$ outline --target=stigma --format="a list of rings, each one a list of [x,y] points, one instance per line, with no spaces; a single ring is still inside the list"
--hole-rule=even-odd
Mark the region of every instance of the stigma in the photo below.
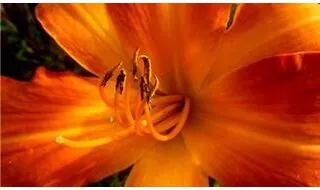
[[[61,136],[56,137],[56,143],[76,148],[89,148],[104,145],[127,137],[135,134],[139,136],[143,136],[148,135],[159,141],[169,141],[178,135],[185,125],[190,111],[190,100],[182,95],[174,94],[169,94],[159,91],[160,82],[158,78],[152,71],[151,59],[146,55],[140,55],[139,48],[135,52],[131,63],[132,67],[129,72],[124,67],[122,61],[107,71],[102,79],[99,87],[99,91],[101,98],[106,105],[114,110],[115,118],[115,122],[124,129],[116,133],[111,136],[98,138],[89,140],[74,140]],[[105,93],[105,88],[114,88],[114,95]],[[115,83],[109,82],[115,77]]]

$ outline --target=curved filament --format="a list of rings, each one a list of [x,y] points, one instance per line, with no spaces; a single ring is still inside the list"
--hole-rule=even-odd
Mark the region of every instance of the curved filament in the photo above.
[[[128,128],[125,130],[118,132],[115,136],[111,137],[107,137],[90,140],[73,140],[66,138],[62,136],[58,136],[56,139],[56,141],[58,144],[62,144],[66,145],[70,147],[79,148],[91,148],[99,146],[108,144],[117,140],[123,139],[124,138],[134,133],[134,128],[132,127],[130,128]]]
[[[179,121],[175,127],[168,133],[170,134],[163,135],[156,131],[152,123],[150,112],[147,106],[144,107],[145,112],[147,121],[148,123],[148,129],[155,139],[162,141],[166,141],[170,140],[176,136],[178,135],[178,134],[182,129],[185,124],[188,115],[190,110],[190,100],[187,98],[186,97],[184,105]]]

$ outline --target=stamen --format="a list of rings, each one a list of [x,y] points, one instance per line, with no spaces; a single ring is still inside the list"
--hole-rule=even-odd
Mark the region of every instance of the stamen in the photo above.
[[[134,80],[137,81],[138,79],[137,73],[138,71],[138,65],[137,67],[138,58],[140,50],[140,48],[137,48],[137,49],[134,54],[132,62],[133,69],[132,72]]]
[[[152,86],[147,84],[146,83],[145,77],[142,77],[141,75],[140,86],[140,96],[141,100],[137,102],[135,112],[135,116],[136,122],[135,124],[136,132],[138,135],[142,135],[142,132],[149,133],[150,133],[148,129],[143,127],[142,126],[141,115],[142,117],[142,111],[145,106],[149,106],[149,110],[151,110],[151,104],[149,104],[159,85],[159,81],[157,77],[154,74],[155,82],[155,83],[152,88],[153,88],[151,92],[148,86]],[[161,117],[169,111],[171,111],[172,107],[168,106],[167,109],[162,110],[156,114],[158,114],[158,117]],[[176,109],[178,105],[173,105],[173,108]],[[152,118],[157,120],[157,117]]]
[[[158,130],[156,131],[163,132],[167,130],[170,129],[175,126],[176,126],[180,119],[179,115],[175,114],[168,117],[168,118],[160,123],[156,124],[155,128]]]
[[[145,55],[142,55],[138,58],[141,58],[143,60],[144,66],[144,76],[146,77],[146,81],[149,86],[150,83],[152,74],[151,70],[152,72],[151,67],[151,61],[149,57]]]
[[[141,101],[145,100],[147,96],[147,86],[145,78],[141,76],[140,85],[140,95]]]
[[[126,128],[128,127],[124,122],[121,117],[120,113],[119,112],[119,94],[117,93],[115,93],[114,104],[115,105],[114,108],[116,119],[117,122],[122,126]]]
[[[113,137],[108,137],[89,140],[72,140],[59,135],[56,139],[56,142],[60,144],[64,144],[71,147],[88,148],[104,145],[124,137],[135,132],[137,135],[151,134],[156,139],[162,141],[167,141],[173,138],[179,134],[185,124],[190,108],[190,100],[180,95],[172,95],[170,96],[158,90],[160,82],[156,75],[152,75],[151,65],[151,61],[149,57],[145,55],[139,55],[140,49],[138,48],[135,52],[132,61],[132,74],[133,80],[127,80],[127,75],[125,69],[120,69],[123,63],[121,62],[106,73],[100,85],[100,95],[103,101],[110,107],[114,108],[115,114],[115,118],[118,124],[126,128],[126,129],[118,133]],[[118,68],[120,70],[116,80],[114,95],[114,101],[109,100],[104,88],[112,77],[114,73]],[[131,93],[130,89],[132,85],[135,88],[140,88],[134,92],[136,92],[136,100],[134,110],[131,110]],[[143,62],[144,71],[142,72],[138,66],[140,58]],[[181,110],[183,99],[184,101],[184,105],[181,114],[174,114]],[[160,133],[169,129],[172,129],[166,134],[162,134]],[[161,96],[153,99],[154,96]],[[168,125],[161,125],[168,122]],[[124,108],[124,112],[119,111]],[[151,77],[153,77],[153,81],[151,81]],[[121,96],[124,92],[124,97]],[[151,111],[153,108],[152,114],[151,116]],[[156,131],[154,124],[157,128]]]
[[[142,102],[139,96],[136,96],[136,104],[134,112],[135,119],[137,120],[137,118],[141,113],[141,106]]]
[[[137,74],[139,70],[138,66],[139,60],[140,59],[142,59],[144,66],[144,72],[143,76],[146,77],[146,82],[149,86],[152,74],[152,66],[151,61],[149,57],[145,55],[140,55],[139,57],[140,48],[137,48],[137,49],[134,54],[132,61],[132,65],[133,67],[132,71],[135,82],[136,80],[137,82],[138,78]]]
[[[77,148],[93,148],[98,146],[105,145],[114,141],[122,139],[134,133],[134,128],[132,127],[127,129],[126,129],[119,132],[114,136],[113,137],[109,137],[101,138],[90,140],[73,140],[66,138],[62,136],[58,136],[56,139],[56,143],[61,144],[63,144],[70,147]]]
[[[131,125],[133,125],[135,121],[134,120],[133,116],[132,115],[130,103],[130,90],[127,86],[125,89],[124,99],[125,97],[125,109],[126,117],[130,124]],[[130,85],[130,81],[125,80],[125,86]]]
[[[141,120],[140,119],[142,109],[141,108],[144,103],[145,97],[146,99],[145,85],[146,83],[144,77],[141,76],[140,85],[139,84],[140,94],[140,99],[138,95],[136,97],[136,105],[135,110],[134,114],[135,112],[135,117],[136,121],[137,121]],[[135,129],[136,127],[136,132],[137,134],[141,134],[139,126],[137,126],[137,122],[136,122]]]
[[[145,114],[146,114],[146,118],[148,122],[148,128],[151,133],[155,139],[162,141],[166,141],[170,140],[179,134],[185,124],[186,121],[190,110],[190,100],[187,98],[186,97],[183,109],[178,123],[172,130],[169,134],[165,135],[160,134],[158,131],[156,131],[153,125],[149,109],[146,105],[144,108]]]
[[[68,139],[61,136],[58,136],[56,139],[56,143],[60,144],[64,144],[70,147],[79,148],[89,148],[98,146],[106,144],[112,141],[112,139],[108,137],[102,138],[91,140],[87,140],[77,141]]]
[[[155,106],[156,107],[160,105],[166,104],[170,104],[175,102],[179,102],[184,100],[184,97],[181,95],[168,95],[170,96],[155,97],[152,101],[152,106]]]
[[[135,124],[136,134],[140,136],[143,136],[142,129],[139,122],[140,122],[140,118],[141,118],[142,111],[141,106],[145,104],[143,99],[144,99],[145,94],[143,90],[143,85],[144,87],[142,80],[140,82],[140,97],[137,93],[136,100],[136,104],[134,113],[135,115],[135,120],[136,120]]]
[[[109,99],[108,98],[107,94],[105,93],[104,88],[103,86],[100,86],[99,89],[100,96],[103,101],[108,107],[113,108],[114,108],[114,102],[113,102]]]
[[[126,74],[126,73],[124,69],[121,69],[116,81],[116,90],[121,96],[122,94],[122,93],[125,87],[124,84],[125,86]]]
[[[107,105],[112,108],[114,107],[114,106],[113,102],[109,100],[107,95],[104,90],[104,88],[109,80],[110,80],[113,75],[113,74],[115,71],[115,70],[120,68],[123,64],[123,63],[121,60],[119,63],[110,70],[106,72],[106,73],[100,84],[99,91],[101,98],[106,104]]]
[[[146,121],[145,120],[141,120],[141,115],[137,118],[136,122],[137,121],[135,124],[136,134],[140,136],[143,136],[144,133],[148,133],[146,134],[150,133],[148,129],[146,127],[145,129],[146,123]]]
[[[114,123],[114,118],[112,117],[108,117],[109,124],[110,123]]]
[[[141,76],[140,85],[140,101],[139,99],[136,105],[135,112],[135,117],[136,121],[135,126],[136,130],[136,134],[141,136],[143,135],[142,131],[144,131],[140,122],[143,108],[145,106],[146,102],[145,100],[147,99],[148,95],[148,86],[146,82],[145,77]]]
[[[126,128],[128,127],[123,121],[119,112],[119,95],[122,95],[124,88],[125,90],[126,80],[126,73],[124,69],[122,69],[121,68],[120,73],[117,78],[116,87],[116,91],[114,101],[114,109],[117,121],[120,125]]]
[[[169,115],[173,113],[172,112],[176,110],[180,107],[181,107],[181,104],[177,103],[175,104],[171,104],[170,106],[170,104],[166,107],[157,112],[152,115],[152,121],[153,123],[157,123],[162,120],[169,116]]]
[[[177,109],[182,105],[178,104],[174,104],[170,105],[153,114],[151,120],[152,118],[152,123],[156,124],[162,120],[170,116],[170,114],[175,110]],[[148,124],[147,120],[144,119],[140,119],[142,118],[141,115],[138,115],[136,121],[137,121],[135,125],[136,129],[136,133],[141,136],[142,136],[142,132],[149,134],[150,132],[147,127],[148,125]]]
[[[106,86],[107,83],[113,75],[113,74],[115,71],[115,70],[120,68],[123,64],[123,63],[121,60],[117,65],[112,68],[111,70],[107,71],[100,85],[100,86],[104,86],[102,87]]]
[[[160,84],[159,80],[155,74],[154,76],[155,80],[155,84],[153,85],[152,90],[151,90],[149,95],[147,96],[147,100],[150,105],[151,101],[152,97],[156,94],[155,93],[159,86],[159,82]]]
[[[141,118],[142,113],[142,109],[145,103],[146,102],[138,98],[137,101],[137,102],[135,110],[135,120],[136,120],[135,124],[136,134],[140,136],[144,135],[143,134],[142,132],[143,130],[141,126],[140,120]]]
[[[117,133],[116,134],[115,136],[111,137],[100,138],[91,140],[73,140],[60,136],[56,137],[56,143],[61,144],[74,148],[93,148],[99,146],[105,145],[125,138],[134,133],[135,131],[134,127],[130,127]],[[176,115],[172,116],[168,116],[170,117],[157,125],[157,129],[161,132],[166,130],[169,129],[177,124],[181,119]]]

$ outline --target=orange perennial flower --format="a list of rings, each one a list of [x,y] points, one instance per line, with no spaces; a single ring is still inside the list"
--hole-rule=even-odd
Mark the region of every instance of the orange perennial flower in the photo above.
[[[44,28],[66,52],[82,66],[98,77],[82,77],[69,72],[58,73],[39,68],[31,82],[17,81],[7,77],[1,76],[1,186],[78,186],[97,181],[134,165],[126,182],[126,186],[208,186],[208,176],[215,178],[222,186],[320,186],[320,4],[252,4],[238,5],[232,25],[227,29],[231,6],[226,4],[41,4],[35,9],[37,17]]]

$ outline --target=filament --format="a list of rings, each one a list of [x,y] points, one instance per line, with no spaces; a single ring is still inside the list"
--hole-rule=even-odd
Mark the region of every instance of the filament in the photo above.
[[[105,94],[104,86],[100,86],[99,89],[100,96],[104,103],[111,108],[114,108],[115,104],[114,106],[114,102],[111,101],[108,97],[106,93]]]
[[[152,101],[152,105],[156,106],[166,104],[168,104],[176,102],[183,101],[184,99],[185,98],[181,95],[171,95],[167,96],[153,98],[155,99]]]
[[[171,104],[170,106],[170,104],[164,108],[157,112],[152,115],[152,123],[157,123],[163,119],[169,116],[174,110],[178,109],[181,105],[180,103],[175,103],[177,104]]]
[[[119,103],[119,93],[116,92],[115,94],[114,103],[114,108],[116,119],[119,124],[125,128],[129,127],[124,123],[124,121],[122,119],[122,118],[119,112],[119,105],[118,107]]]
[[[137,135],[142,136],[143,136],[143,134],[142,127],[140,122],[141,112],[141,106],[143,103],[141,100],[140,95],[141,94],[137,93],[136,98],[136,104],[134,113],[135,117],[135,120],[139,122],[135,122],[135,131]]]
[[[124,96],[125,100],[125,111],[126,117],[129,122],[130,126],[131,125],[135,122],[131,112],[130,99],[130,92],[129,88],[126,88],[124,94],[125,92]],[[128,84],[127,80],[124,82],[126,83],[125,86]]]
[[[59,144],[64,144],[70,147],[79,148],[88,148],[100,146],[111,142],[112,140],[112,139],[108,137],[91,140],[84,140],[80,141],[72,140],[65,138],[63,136],[59,136],[56,138],[56,142]]]
[[[151,122],[155,124],[168,117],[174,110],[178,109],[181,105],[177,103],[178,104],[175,104],[169,105],[164,108],[153,114],[151,118]],[[150,132],[148,128],[147,129],[148,123],[146,119],[140,119],[145,117],[139,117],[137,119],[136,126],[136,130],[141,136],[141,132],[143,132],[149,134]]]
[[[122,68],[120,67],[124,64],[123,63],[121,60],[119,63],[110,70],[107,71],[104,76],[100,84],[99,91],[99,93],[101,98],[105,103],[107,105],[112,108],[114,107],[114,105],[112,101],[108,99],[108,97],[105,92],[104,88],[112,77],[114,73],[117,69]]]
[[[146,135],[147,134],[160,141],[167,141],[177,136],[181,131],[187,120],[188,115],[190,111],[190,100],[181,95],[167,95],[163,93],[159,93],[158,89],[160,82],[156,75],[153,74],[151,66],[151,61],[149,57],[145,55],[139,55],[139,47],[134,54],[132,61],[132,72],[127,76],[126,71],[123,67],[122,61],[108,71],[106,73],[100,84],[99,91],[102,101],[109,107],[114,109],[116,121],[121,126],[125,128],[111,137],[105,137],[88,140],[72,140],[60,135],[61,136],[56,137],[56,142],[70,147],[81,148],[90,148],[108,144],[126,137],[134,133],[140,136]],[[113,95],[114,99],[111,100],[105,90],[106,85],[111,79],[116,70],[120,70],[116,79],[115,88]],[[131,99],[132,93],[130,87],[137,88],[134,101],[135,101],[134,105],[131,105]],[[142,72],[138,66],[140,60],[142,59],[144,71]],[[132,80],[127,80],[129,75]],[[151,81],[152,76],[154,80]]]
[[[58,136],[56,139],[56,141],[58,144],[62,144],[66,145],[70,147],[77,148],[91,148],[99,146],[108,144],[117,140],[123,139],[124,138],[134,133],[134,128],[132,127],[130,128],[128,128],[117,133],[115,136],[111,137],[107,137],[90,140],[71,140],[66,138],[62,136]]]
[[[162,141],[166,141],[170,140],[176,136],[182,129],[185,124],[186,121],[190,110],[190,100],[187,98],[186,97],[183,109],[178,123],[177,124],[169,134],[165,135],[163,135],[156,131],[152,123],[150,112],[147,106],[144,107],[144,112],[145,110],[146,117],[148,124],[148,128],[155,139]]]

